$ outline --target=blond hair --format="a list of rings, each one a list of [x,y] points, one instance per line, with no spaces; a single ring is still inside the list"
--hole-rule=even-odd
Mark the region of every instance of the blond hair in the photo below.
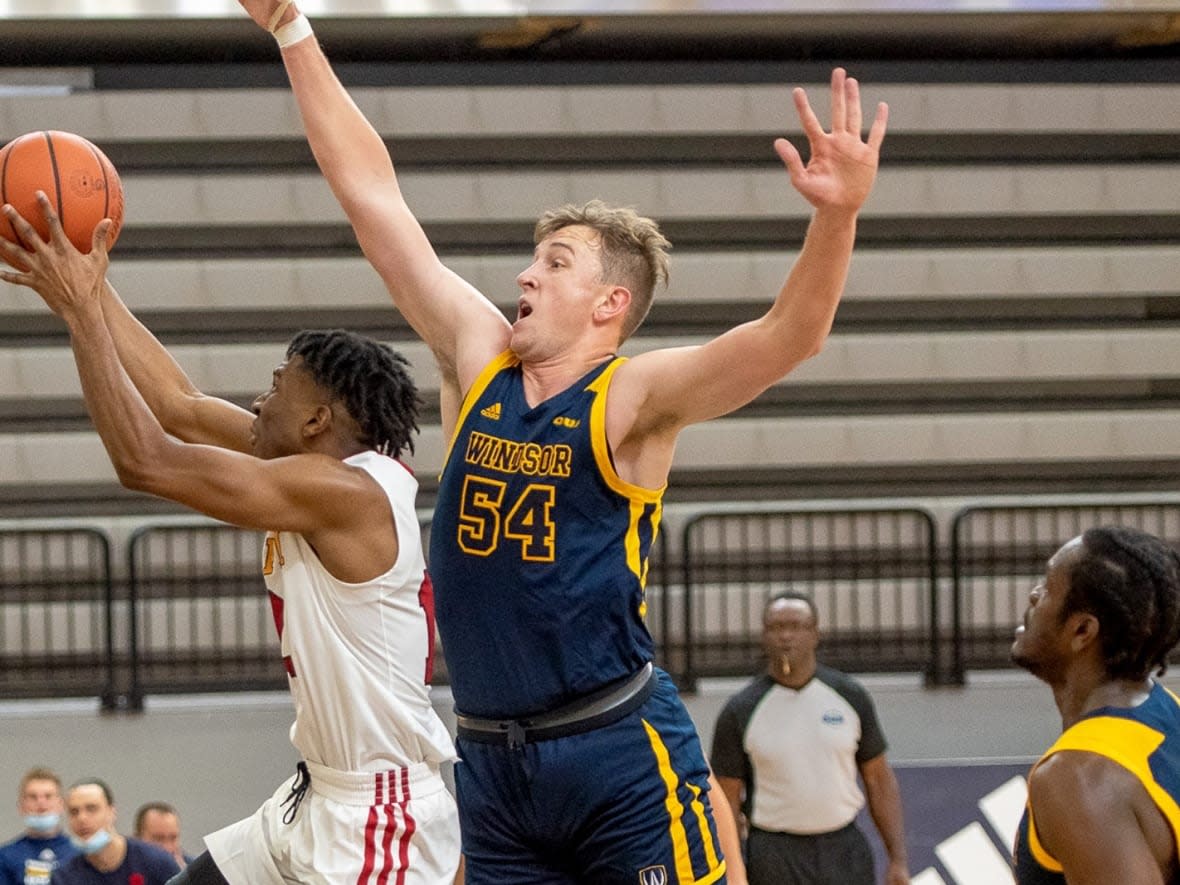
[[[577,225],[588,227],[600,236],[601,283],[626,285],[632,296],[631,306],[625,316],[619,342],[627,339],[639,326],[649,312],[657,282],[667,284],[669,272],[669,242],[659,230],[657,223],[628,207],[612,207],[599,200],[592,200],[582,205],[568,204],[544,213],[535,225],[534,242],[538,243],[565,227]]]

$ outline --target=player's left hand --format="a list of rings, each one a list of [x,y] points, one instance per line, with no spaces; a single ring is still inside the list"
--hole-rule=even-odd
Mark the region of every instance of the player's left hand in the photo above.
[[[39,191],[36,198],[48,226],[49,238],[47,242],[11,205],[5,204],[2,209],[5,218],[12,226],[26,248],[0,238],[0,255],[14,270],[0,272],[0,279],[36,290],[53,312],[64,318],[73,311],[95,307],[104,284],[109,261],[107,241],[112,222],[109,218],[100,221],[93,232],[91,251],[84,254],[73,245],[64,232],[58,216],[45,194]]]
[[[811,205],[817,208],[833,208],[858,211],[868,197],[876,177],[880,148],[885,136],[889,107],[883,102],[879,103],[867,139],[861,139],[862,115],[858,82],[836,67],[831,76],[831,132],[825,132],[809,103],[803,88],[794,88],[793,99],[810,148],[810,157],[805,165],[798,151],[786,138],[776,139],[774,147],[789,171],[792,184]]]

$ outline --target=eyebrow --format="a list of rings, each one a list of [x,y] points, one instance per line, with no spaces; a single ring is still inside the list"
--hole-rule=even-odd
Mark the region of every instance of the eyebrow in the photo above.
[[[544,248],[560,248],[565,250],[572,255],[576,255],[574,248],[568,243],[562,240],[552,240],[537,249],[534,256],[539,256],[541,252]]]

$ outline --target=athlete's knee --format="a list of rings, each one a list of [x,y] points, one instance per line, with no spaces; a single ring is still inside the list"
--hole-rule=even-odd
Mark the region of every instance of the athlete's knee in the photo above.
[[[229,885],[207,850],[201,854],[190,864],[177,875],[168,880],[167,885]]]

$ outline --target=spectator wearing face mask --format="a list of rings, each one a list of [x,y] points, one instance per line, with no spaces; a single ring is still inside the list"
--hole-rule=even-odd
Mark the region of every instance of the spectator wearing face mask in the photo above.
[[[71,841],[79,854],[53,872],[50,885],[163,885],[180,871],[176,861],[163,849],[137,839],[122,836],[115,829],[116,811],[111,790],[103,781],[92,778],[77,783],[70,787],[65,798]]]
[[[25,828],[23,834],[0,846],[0,885],[48,885],[52,871],[77,853],[62,829],[63,803],[61,780],[55,772],[45,767],[33,767],[24,774],[19,784],[17,807]]]

